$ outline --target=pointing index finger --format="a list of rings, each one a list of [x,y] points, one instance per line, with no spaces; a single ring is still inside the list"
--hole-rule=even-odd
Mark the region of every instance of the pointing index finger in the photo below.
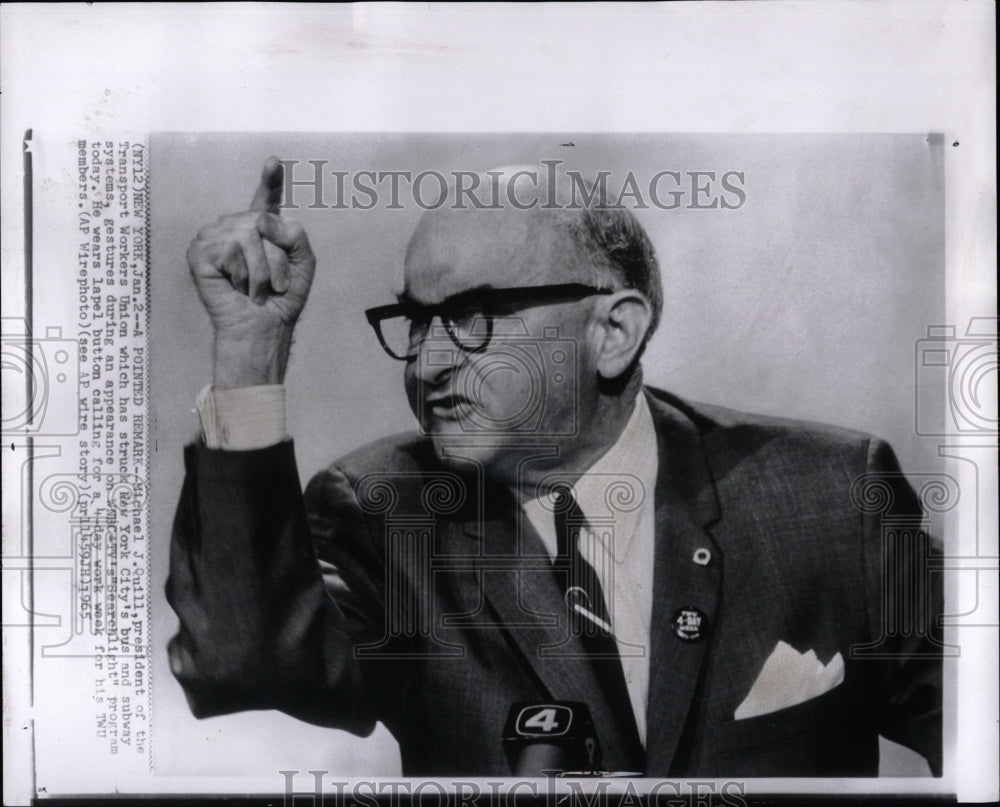
[[[260,182],[256,190],[249,209],[253,211],[258,211],[279,214],[283,187],[283,166],[276,157],[271,156],[266,160],[262,172]]]

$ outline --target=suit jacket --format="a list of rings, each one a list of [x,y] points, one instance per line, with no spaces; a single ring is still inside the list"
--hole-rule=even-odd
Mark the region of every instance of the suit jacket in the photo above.
[[[608,769],[633,769],[638,758],[648,776],[876,776],[879,733],[918,750],[940,771],[941,646],[927,627],[941,610],[939,577],[926,575],[927,537],[919,528],[920,507],[887,445],[863,434],[686,404],[664,393],[647,389],[661,457],[655,494],[656,539],[646,748],[635,749],[566,626],[563,600],[539,538],[507,489],[441,467],[427,438],[414,435],[386,439],[357,451],[317,475],[301,495],[291,442],[256,451],[228,452],[188,446],[187,475],[174,528],[168,597],[182,624],[168,651],[195,716],[271,707],[310,722],[368,735],[381,720],[398,740],[406,775],[510,775],[499,738],[513,701],[574,700],[589,704]],[[839,651],[846,664],[844,683],[824,695],[770,714],[734,721],[734,715],[779,639],[826,662]],[[681,640],[673,622],[680,609],[696,609],[703,617],[698,641]]]

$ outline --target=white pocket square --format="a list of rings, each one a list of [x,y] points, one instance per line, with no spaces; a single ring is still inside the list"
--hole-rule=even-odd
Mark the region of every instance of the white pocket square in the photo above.
[[[803,655],[783,641],[779,641],[765,663],[750,692],[734,713],[734,719],[740,720],[770,713],[799,704],[828,692],[842,683],[844,679],[844,661],[839,651],[826,666],[819,661],[813,649]]]

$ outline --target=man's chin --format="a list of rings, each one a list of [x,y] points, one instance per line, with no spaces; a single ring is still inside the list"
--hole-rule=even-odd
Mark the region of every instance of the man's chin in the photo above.
[[[515,484],[519,474],[529,469],[540,470],[544,467],[558,465],[559,448],[551,437],[540,438],[530,433],[478,433],[457,428],[441,428],[425,433],[431,440],[440,463],[453,470],[467,472],[477,468],[487,478],[507,484]]]
[[[503,435],[489,434],[478,434],[455,429],[440,429],[426,433],[432,441],[437,457],[446,465],[467,464],[473,462],[489,467],[494,463],[497,457],[503,450],[509,439]]]

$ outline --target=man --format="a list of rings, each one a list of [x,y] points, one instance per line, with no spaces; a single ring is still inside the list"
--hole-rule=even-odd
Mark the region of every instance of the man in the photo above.
[[[422,429],[362,448],[314,477],[303,497],[284,423],[284,379],[294,327],[308,293],[316,263],[304,231],[280,216],[281,165],[269,160],[250,210],[201,231],[188,251],[188,263],[215,330],[214,383],[198,400],[204,440],[186,452],[187,477],[175,525],[168,596],[182,624],[170,647],[171,665],[198,717],[263,707],[366,736],[382,720],[399,742],[407,775],[505,775],[514,763],[501,739],[513,703],[557,701],[587,705],[606,769],[660,776],[875,776],[880,734],[913,747],[940,770],[940,657],[928,631],[887,630],[891,617],[925,620],[941,608],[926,582],[919,505],[886,445],[865,435],[691,405],[643,385],[640,358],[663,309],[659,272],[649,239],[627,210],[572,205],[565,187],[547,205],[513,189],[518,205],[447,207],[425,213],[408,245],[400,303],[366,312],[380,342],[402,368],[407,396]],[[891,504],[872,507],[868,484],[882,485]]]

